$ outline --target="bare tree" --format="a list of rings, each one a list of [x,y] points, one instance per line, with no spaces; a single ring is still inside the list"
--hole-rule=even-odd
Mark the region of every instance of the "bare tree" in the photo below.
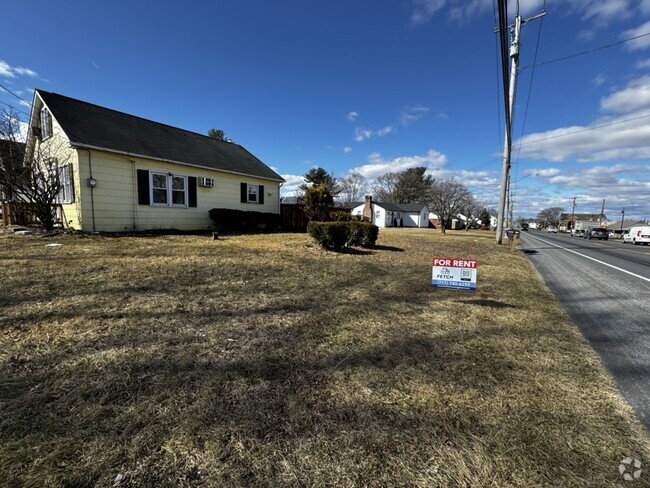
[[[446,233],[446,227],[450,219],[458,214],[465,204],[472,196],[468,189],[462,184],[452,179],[434,182],[430,193],[428,197],[428,206],[430,210],[437,214],[442,233]]]
[[[430,192],[434,181],[433,176],[425,174],[427,168],[423,167],[414,167],[395,173],[387,173],[379,177],[372,186],[373,193],[378,200],[383,202],[400,204],[401,203],[423,203],[427,200],[427,196]]]
[[[219,140],[225,140],[225,134],[224,130],[212,128],[208,130],[207,135],[212,138]]]
[[[397,189],[399,180],[399,173],[386,173],[376,179],[372,186],[372,192],[375,198],[379,201],[389,203],[399,203],[398,201],[399,197],[397,193]]]
[[[564,209],[560,207],[550,207],[540,211],[537,216],[538,222],[542,224],[542,227],[546,227],[551,226],[559,227],[559,226]]]
[[[52,230],[56,220],[56,204],[62,202],[64,190],[72,192],[71,168],[69,164],[70,154],[66,144],[52,133],[46,142],[32,134],[25,145],[21,142],[20,120],[14,111],[10,109],[0,113],[0,137],[3,141],[0,153],[0,184],[7,198],[15,202],[19,201],[31,203],[31,209],[46,230]]]
[[[341,191],[340,196],[342,201],[346,203],[361,200],[367,192],[367,180],[361,173],[354,171],[347,177],[340,180],[340,185]]]
[[[465,215],[467,219],[466,226],[466,231],[474,224],[478,223],[479,220],[481,220],[481,214],[485,208],[487,206],[472,195],[471,194],[465,202],[464,202],[460,211]]]

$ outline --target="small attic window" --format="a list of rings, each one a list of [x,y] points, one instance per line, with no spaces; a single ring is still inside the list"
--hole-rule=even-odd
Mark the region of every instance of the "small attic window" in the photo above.
[[[42,139],[46,139],[52,136],[52,123],[51,116],[47,108],[43,108],[40,113],[41,115],[41,133]]]

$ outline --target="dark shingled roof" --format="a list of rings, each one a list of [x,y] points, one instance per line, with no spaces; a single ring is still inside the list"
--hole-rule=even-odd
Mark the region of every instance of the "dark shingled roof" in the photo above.
[[[396,204],[384,202],[374,201],[373,199],[373,203],[388,211],[400,212],[409,213],[420,212],[426,206],[423,204]],[[364,202],[349,202],[342,205],[347,208],[352,209],[364,204]]]
[[[196,133],[177,128],[46,91],[36,90],[74,146],[91,146],[109,151],[145,157],[278,181],[284,181],[282,177],[241,146],[234,143],[218,140]]]

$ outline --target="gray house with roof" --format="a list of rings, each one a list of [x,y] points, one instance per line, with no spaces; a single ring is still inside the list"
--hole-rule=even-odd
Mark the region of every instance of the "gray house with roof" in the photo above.
[[[81,230],[112,232],[161,229],[197,230],[211,228],[208,211],[213,208],[227,208],[274,213],[279,213],[280,189],[284,179],[242,146],[46,91],[36,89],[30,120],[30,127],[26,150],[28,158],[35,153],[48,154],[48,164],[59,176],[62,186],[59,200],[63,225]]]

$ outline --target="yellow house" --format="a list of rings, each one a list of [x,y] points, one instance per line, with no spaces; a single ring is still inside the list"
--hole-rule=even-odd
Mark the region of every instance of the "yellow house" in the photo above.
[[[208,229],[213,226],[207,211],[213,208],[226,208],[279,214],[280,189],[283,178],[240,145],[180,129],[43,90],[35,90],[27,146],[29,151],[44,149],[55,159],[62,185],[59,200],[62,210],[62,220],[66,226],[83,231],[117,232],[162,229],[195,230]]]

